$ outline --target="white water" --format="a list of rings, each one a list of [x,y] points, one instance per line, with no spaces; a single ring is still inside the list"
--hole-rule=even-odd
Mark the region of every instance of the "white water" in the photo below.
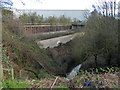
[[[81,68],[82,64],[77,65],[74,69],[73,67],[73,69],[69,74],[67,77],[70,78],[74,78],[77,74],[78,73],[80,68]]]

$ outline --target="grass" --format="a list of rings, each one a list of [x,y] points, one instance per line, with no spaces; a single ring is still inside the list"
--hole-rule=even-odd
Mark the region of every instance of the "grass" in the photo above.
[[[110,85],[114,88],[118,88],[118,86],[114,84]]]
[[[55,88],[59,89],[62,89],[71,90],[66,86],[59,86]]]
[[[2,87],[5,88],[28,88],[28,86],[26,82],[25,81],[21,82],[16,81],[18,80],[13,80],[9,79],[2,82]]]

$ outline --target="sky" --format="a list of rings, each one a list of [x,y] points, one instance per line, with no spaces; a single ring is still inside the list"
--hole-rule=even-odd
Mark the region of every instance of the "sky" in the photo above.
[[[13,7],[17,8],[18,9],[59,9],[63,10],[64,9],[69,10],[73,9],[71,10],[78,10],[91,9],[92,3],[94,3],[94,0],[12,0],[14,4],[13,3]],[[22,4],[21,1],[25,3],[25,5]]]
[[[118,1],[120,1],[120,0],[15,0],[11,0],[13,3],[13,7],[17,9],[54,9],[61,10],[59,9],[64,10],[62,9],[71,10],[82,10],[87,9],[91,10],[93,9],[92,6],[93,4],[98,6],[99,5],[103,3],[105,1],[109,2],[114,1],[116,1],[118,4]],[[10,1],[8,0],[1,0],[4,1]]]
[[[109,2],[114,1],[116,0],[114,0],[12,0],[13,4],[13,8],[18,9],[26,9],[24,10],[30,9],[34,9],[49,10],[83,10],[87,9],[91,11],[95,10],[94,9],[93,7],[92,9],[92,5],[96,5],[97,6],[101,4],[101,5],[103,5],[102,3],[105,1]],[[119,0],[117,0],[115,1],[118,3]],[[102,8],[99,10],[103,10]],[[116,9],[116,13],[118,12]]]
[[[13,7],[17,8],[18,9],[60,9],[64,10],[62,9],[72,10],[70,9],[75,10],[82,10],[87,9],[91,10],[93,9],[92,6],[94,4],[98,5],[99,4],[100,4],[104,1],[115,1],[113,0],[12,0],[13,2]],[[117,2],[120,1],[120,0],[116,0]]]

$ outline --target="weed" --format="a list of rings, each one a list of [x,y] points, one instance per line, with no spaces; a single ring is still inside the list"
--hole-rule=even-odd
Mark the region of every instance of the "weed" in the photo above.
[[[94,77],[94,74],[92,72],[92,77]]]
[[[102,68],[99,69],[103,72],[104,72],[106,71]]]
[[[98,69],[96,67],[96,73],[98,73]]]
[[[90,75],[87,71],[86,74],[85,74],[89,80],[90,79],[91,79]]]
[[[113,89],[114,88],[118,88],[118,86],[114,84],[112,84]]]
[[[96,76],[96,80],[98,81],[99,80],[99,76],[97,74]]]
[[[80,70],[81,74],[83,75],[84,74],[83,70]]]

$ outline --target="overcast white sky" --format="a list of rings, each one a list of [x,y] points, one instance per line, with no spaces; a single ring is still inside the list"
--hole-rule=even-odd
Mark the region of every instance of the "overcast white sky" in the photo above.
[[[14,7],[18,8],[19,9],[77,9],[77,10],[90,8],[92,3],[95,1],[93,0],[22,0],[25,4],[24,6],[22,3],[20,3],[21,0],[12,0],[14,3]]]
[[[65,9],[70,10],[68,9],[77,10],[90,9],[91,11],[92,7],[92,4],[99,4],[103,2],[101,1],[113,1],[111,0],[12,0],[14,4],[13,3],[13,7],[17,8],[18,9]],[[25,5],[22,4],[21,1],[25,3]],[[120,0],[116,0],[117,2],[120,1]]]

